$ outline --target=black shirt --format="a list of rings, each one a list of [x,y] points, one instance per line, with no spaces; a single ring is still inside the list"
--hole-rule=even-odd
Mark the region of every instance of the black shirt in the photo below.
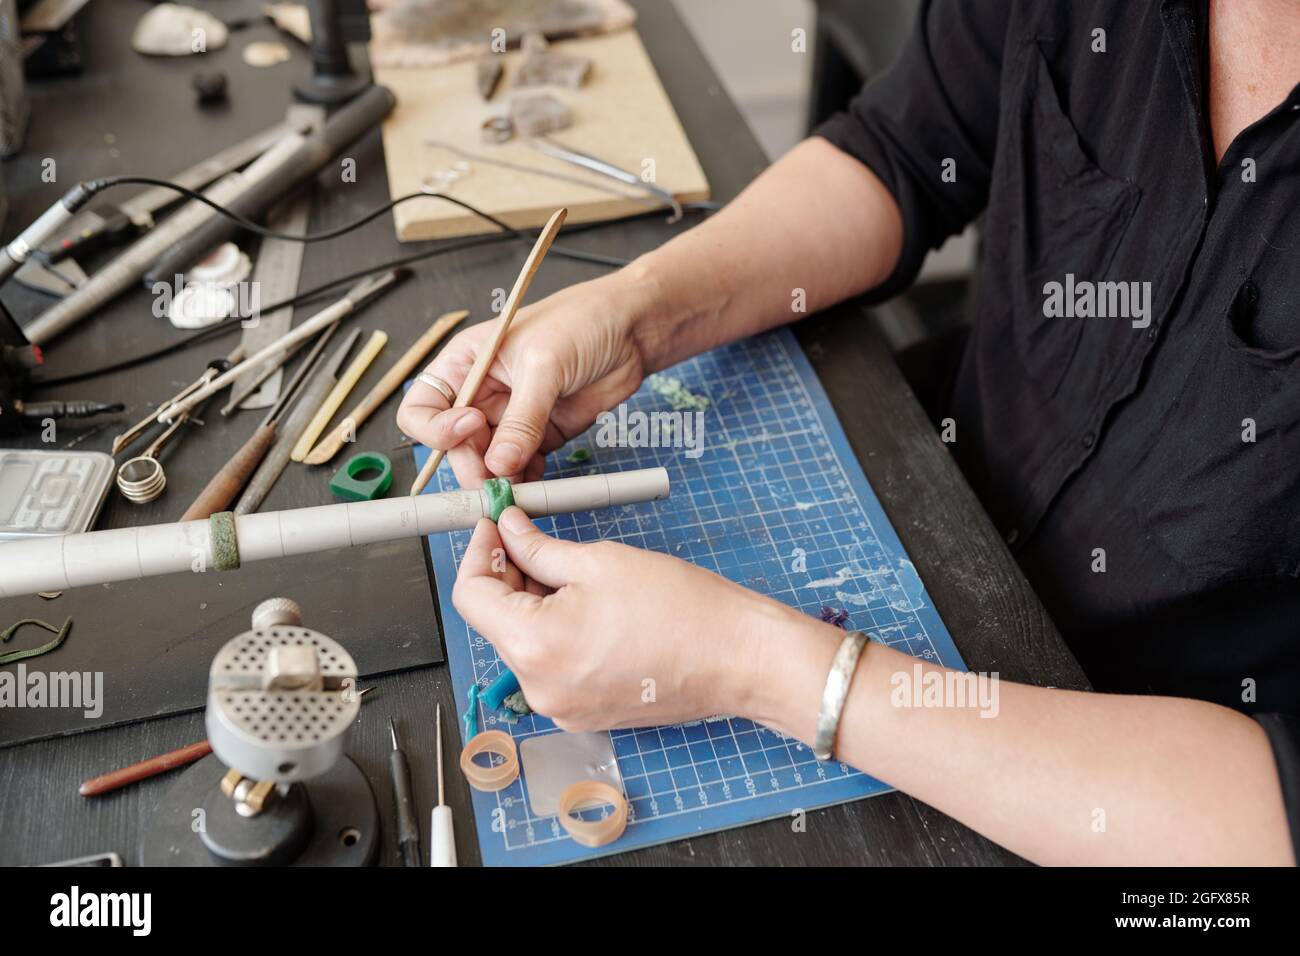
[[[951,401],[957,437],[951,449],[1095,686],[1100,690],[1194,696],[1261,716],[1278,758],[1294,838],[1300,829],[1300,718],[1300,604],[1300,85],[1270,113],[1241,132],[1217,164],[1207,126],[1205,0],[1058,2],[954,0],[923,4],[917,28],[896,65],[817,132],[870,167],[897,198],[906,228],[901,263],[871,299],[885,299],[911,283],[927,251],[983,213],[983,252],[975,281],[973,327]]]

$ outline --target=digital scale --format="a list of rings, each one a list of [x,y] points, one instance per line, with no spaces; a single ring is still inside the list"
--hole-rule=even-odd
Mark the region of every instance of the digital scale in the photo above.
[[[50,450],[0,450],[0,542],[43,536],[54,536],[87,531],[94,525],[112,484],[115,467],[113,459],[103,452]]]

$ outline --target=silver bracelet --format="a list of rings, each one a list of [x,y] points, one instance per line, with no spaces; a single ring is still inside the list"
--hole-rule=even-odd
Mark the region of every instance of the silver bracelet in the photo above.
[[[851,682],[864,648],[870,638],[863,632],[851,632],[845,636],[838,649],[828,675],[817,720],[815,740],[813,750],[816,759],[824,761],[832,759],[837,734]]]

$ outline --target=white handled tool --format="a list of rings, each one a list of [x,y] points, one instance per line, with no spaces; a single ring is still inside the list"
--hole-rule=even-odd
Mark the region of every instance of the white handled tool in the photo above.
[[[431,849],[431,867],[457,867],[457,862],[451,809],[445,802],[443,760],[443,740],[441,726],[441,707],[438,703],[436,710],[436,740],[438,801],[432,812],[430,845]]]
[[[311,337],[355,311],[408,276],[409,270],[399,268],[365,278],[352,287],[344,297],[314,315],[288,333],[265,346],[254,354],[194,391],[162,408],[156,416],[165,425],[192,409],[196,404],[240,378],[256,372],[268,359],[273,359],[290,347]]]
[[[20,540],[0,545],[0,598],[141,578],[181,571],[233,570],[249,562],[472,528],[481,517],[491,516],[493,502],[483,490],[459,490],[438,494],[337,504],[275,512],[235,515],[226,511],[201,520]],[[666,497],[671,487],[666,469],[656,468],[518,484],[511,489],[515,503],[534,517],[638,503]]]

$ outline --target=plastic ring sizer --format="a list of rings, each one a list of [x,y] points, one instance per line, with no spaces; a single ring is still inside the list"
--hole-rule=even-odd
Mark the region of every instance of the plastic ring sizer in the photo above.
[[[469,740],[462,751],[460,759],[462,773],[472,787],[485,792],[497,792],[510,786],[519,776],[519,766],[517,749],[512,736],[501,731],[489,730],[478,734]],[[473,758],[482,754],[494,755],[501,758],[501,763],[485,766],[476,763]]]
[[[376,452],[363,452],[350,459],[335,473],[330,483],[330,489],[337,497],[349,501],[369,501],[382,497],[391,487],[393,480],[393,473],[391,461],[387,456]],[[357,477],[365,472],[378,470],[378,475],[363,480]]]
[[[558,815],[560,823],[575,841],[587,847],[600,847],[613,842],[621,837],[626,828],[628,817],[628,803],[623,794],[608,783],[591,779],[578,781],[565,788],[558,801]],[[613,809],[609,814],[595,821],[582,820],[574,815],[579,811],[600,804],[609,804]]]

